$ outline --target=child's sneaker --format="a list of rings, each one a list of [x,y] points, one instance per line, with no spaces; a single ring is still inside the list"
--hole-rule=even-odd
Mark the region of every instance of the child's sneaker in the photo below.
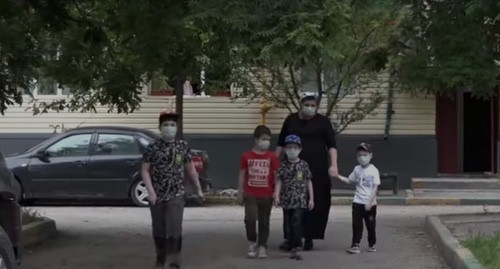
[[[291,250],[291,252],[290,259],[301,260],[302,260],[302,257],[300,253],[298,248],[295,248]]]
[[[249,248],[248,246],[248,251],[247,256],[250,258],[255,258],[257,255],[257,247],[255,243],[250,243]]]
[[[258,258],[263,259],[267,258],[268,256],[266,250],[267,249],[263,246],[260,246],[258,250]]]
[[[361,250],[359,246],[355,245],[351,247],[352,248],[347,249],[347,252],[351,254],[360,254],[361,252]]]
[[[368,248],[368,252],[373,252],[371,253],[376,252],[376,247],[374,246],[372,246]]]

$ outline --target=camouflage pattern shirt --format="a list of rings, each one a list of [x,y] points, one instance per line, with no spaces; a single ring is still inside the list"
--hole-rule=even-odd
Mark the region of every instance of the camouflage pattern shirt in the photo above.
[[[299,208],[304,209],[308,209],[308,182],[312,179],[312,174],[306,161],[302,160],[296,163],[292,163],[287,160],[282,162],[276,176],[281,182],[280,202],[284,209],[295,209]]]
[[[191,162],[192,158],[190,150],[187,143],[184,141],[167,142],[162,139],[159,139],[149,145],[143,156],[143,162],[150,163],[150,171],[153,187],[156,193],[158,202],[166,202],[177,197],[184,195],[184,168],[185,164]]]

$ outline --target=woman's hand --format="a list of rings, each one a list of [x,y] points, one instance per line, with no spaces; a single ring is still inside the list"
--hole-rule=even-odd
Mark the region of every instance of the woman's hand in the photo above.
[[[280,198],[278,194],[274,199],[275,206],[279,206],[281,201],[280,202]]]
[[[330,166],[328,170],[328,173],[331,178],[337,178],[339,175],[338,168],[335,166]]]
[[[372,207],[370,204],[366,204],[365,206],[365,210],[367,211],[370,211]]]

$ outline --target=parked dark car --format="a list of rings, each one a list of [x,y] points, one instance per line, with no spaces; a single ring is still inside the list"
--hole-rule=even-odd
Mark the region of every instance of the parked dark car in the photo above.
[[[14,193],[13,186],[13,177],[11,172],[7,168],[2,154],[0,151],[0,269],[12,269],[17,268],[17,264],[20,263],[20,236],[22,224],[21,223],[21,212]]]
[[[28,150],[22,154],[6,158],[7,166],[13,172],[18,196],[24,200],[41,199],[114,199],[131,198],[134,203],[139,206],[147,206],[147,192],[140,174],[142,155],[149,144],[160,137],[156,133],[147,130],[132,128],[99,126],[97,127],[82,127],[73,129],[57,135]],[[200,182],[204,190],[209,191],[211,184],[208,175],[208,157],[205,151],[199,150],[192,150],[194,162],[200,176]],[[187,184],[186,193],[187,198],[193,197],[194,188]]]

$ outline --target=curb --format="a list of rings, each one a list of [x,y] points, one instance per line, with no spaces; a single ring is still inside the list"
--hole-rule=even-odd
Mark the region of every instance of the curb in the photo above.
[[[497,198],[455,198],[439,197],[435,198],[423,197],[377,197],[377,204],[382,205],[403,205],[412,206],[435,205],[496,205],[500,205],[500,198],[496,199]],[[205,205],[237,205],[236,197],[218,196],[207,196],[205,199]],[[351,205],[353,198],[351,197],[340,197],[332,197],[331,201],[331,205]]]
[[[54,220],[44,217],[43,216],[42,220],[30,223],[22,227],[22,234],[21,241],[24,248],[32,246],[40,243],[48,239],[52,238],[56,236],[57,232],[56,224]]]
[[[447,263],[453,268],[460,269],[484,269],[484,268],[469,250],[461,245],[458,240],[454,237],[446,226],[442,222],[439,216],[427,216],[426,221],[425,228],[427,232],[437,244],[438,250]]]

